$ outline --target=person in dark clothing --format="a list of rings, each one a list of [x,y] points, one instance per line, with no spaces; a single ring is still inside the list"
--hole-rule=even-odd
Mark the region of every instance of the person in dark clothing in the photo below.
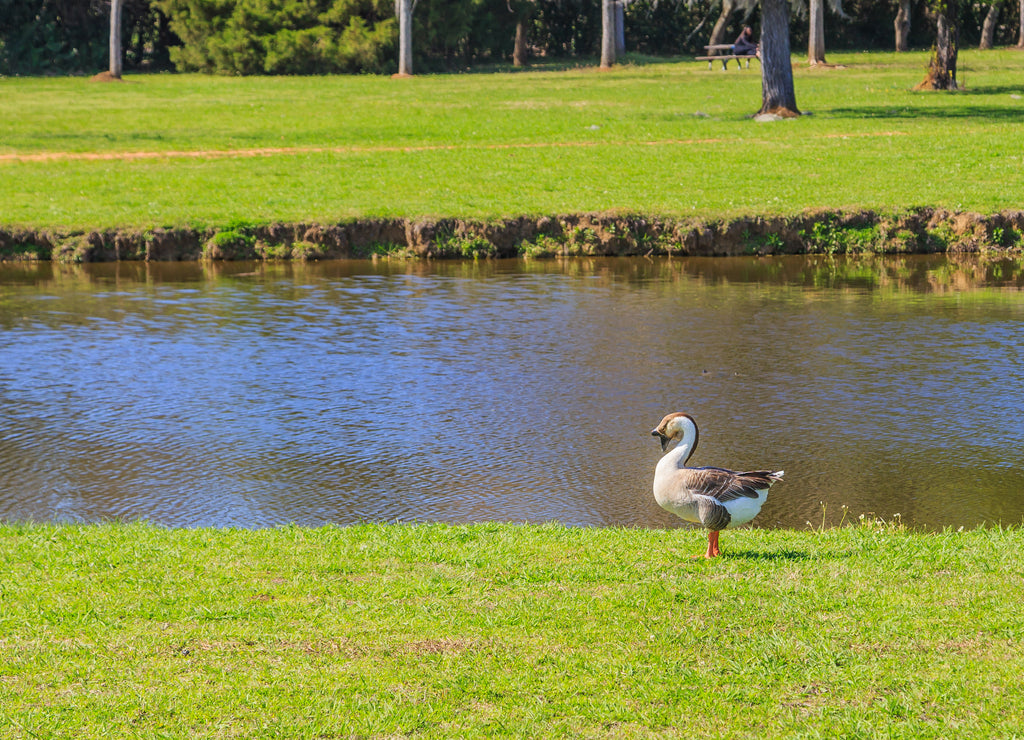
[[[753,33],[751,27],[746,26],[733,44],[733,53],[737,55],[755,55],[759,56],[759,46],[754,42]]]

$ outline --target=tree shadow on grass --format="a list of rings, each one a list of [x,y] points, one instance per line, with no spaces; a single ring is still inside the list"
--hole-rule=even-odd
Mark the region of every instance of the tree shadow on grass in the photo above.
[[[956,91],[956,95],[964,96],[987,95],[1024,95],[1024,84],[1018,85],[992,85],[970,86],[964,87]]]
[[[807,552],[792,550],[770,551],[736,551],[724,550],[721,557],[737,559],[741,559],[770,562],[775,561],[803,561],[810,560],[811,556]]]
[[[1017,122],[1024,121],[1024,100],[1019,107],[997,107],[974,105],[959,105],[951,108],[923,107],[875,107],[837,108],[815,111],[818,116],[833,118],[904,120],[922,119],[974,119],[1001,122]]]
[[[548,57],[532,58],[525,66],[515,67],[511,62],[490,62],[471,65],[464,67],[446,67],[442,65],[431,67],[424,65],[421,74],[454,75],[481,75],[536,72],[556,72],[597,70],[600,62],[599,57]],[[693,56],[685,55],[667,56],[663,57],[646,55],[639,53],[629,53],[618,58],[613,68],[645,67],[658,65],[662,66],[694,61]]]

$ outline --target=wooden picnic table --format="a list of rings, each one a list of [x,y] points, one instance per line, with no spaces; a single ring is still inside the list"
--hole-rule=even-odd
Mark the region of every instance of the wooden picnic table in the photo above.
[[[746,66],[749,70],[750,64],[750,60],[758,58],[756,54],[749,54],[739,55],[731,53],[733,48],[732,44],[705,45],[706,55],[696,57],[696,60],[703,61],[708,61],[708,67],[711,71],[714,61],[721,61],[723,70],[727,68],[728,61],[733,60],[737,60],[737,69],[741,68],[740,60],[746,60]],[[727,53],[718,53],[720,52],[729,52]]]

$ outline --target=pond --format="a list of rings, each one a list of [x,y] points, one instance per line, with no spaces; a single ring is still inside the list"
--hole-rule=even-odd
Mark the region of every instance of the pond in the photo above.
[[[1024,521],[1024,262],[925,256],[848,259],[804,256],[779,258],[645,258],[432,262],[0,264],[0,521],[88,522],[144,519],[161,525],[258,527],[377,521],[555,521],[574,526],[677,527],[681,523],[654,503],[650,485],[661,448],[649,432],[668,411],[689,411],[701,426],[700,446],[690,464],[786,470],[754,526],[799,528],[876,515],[931,529]]]

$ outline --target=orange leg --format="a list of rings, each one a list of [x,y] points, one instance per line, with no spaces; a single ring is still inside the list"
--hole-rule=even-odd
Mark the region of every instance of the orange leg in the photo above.
[[[708,547],[704,558],[710,558],[719,556],[721,552],[719,548],[719,531],[715,530],[711,530],[708,534]]]

